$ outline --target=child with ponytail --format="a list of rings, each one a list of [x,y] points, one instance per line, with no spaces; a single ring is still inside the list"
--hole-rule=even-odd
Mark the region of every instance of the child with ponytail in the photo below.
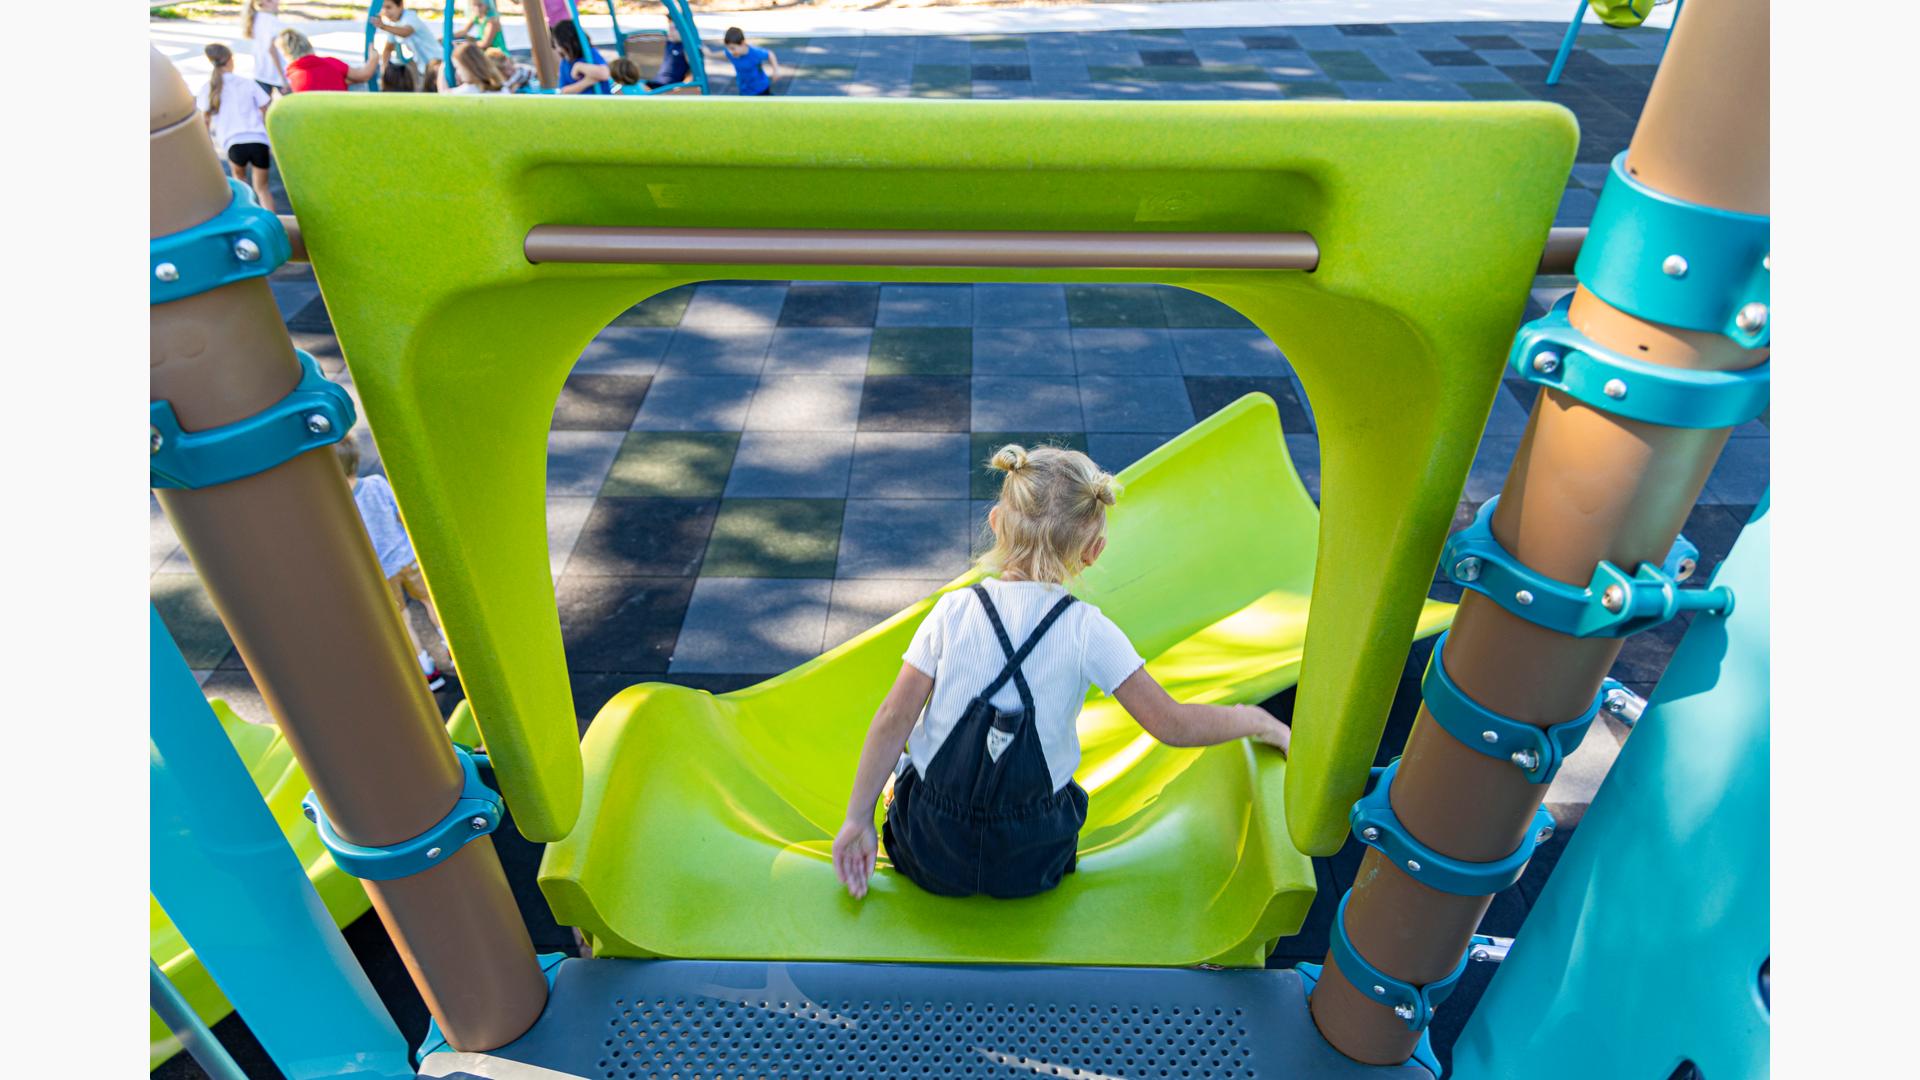
[[[227,158],[234,177],[251,187],[260,206],[270,212],[276,209],[269,185],[270,155],[263,113],[270,101],[269,95],[255,81],[234,75],[233,51],[221,43],[209,43],[203,50],[213,69],[211,79],[199,92],[198,105],[210,135],[220,153]]]
[[[921,623],[903,657],[903,666],[870,726],[856,771],[847,816],[832,846],[836,873],[852,896],[864,897],[878,854],[872,811],[890,775],[895,782],[884,825],[884,844],[895,869],[930,893],[1024,897],[1049,890],[1075,868],[1078,833],[1086,818],[1088,794],[1072,779],[1081,755],[1076,720],[1090,684],[1113,696],[1148,733],[1167,745],[1199,747],[1250,737],[1284,751],[1291,735],[1286,725],[1257,707],[1178,703],[1155,680],[1120,628],[1096,607],[1072,597],[1066,586],[1105,551],[1106,510],[1120,494],[1115,480],[1081,452],[1051,447],[1007,446],[996,452],[989,463],[1004,474],[999,501],[988,514],[995,544],[982,561],[984,581],[941,597]]]

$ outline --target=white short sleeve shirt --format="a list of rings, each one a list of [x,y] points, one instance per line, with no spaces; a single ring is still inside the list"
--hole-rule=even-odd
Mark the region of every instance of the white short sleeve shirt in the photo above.
[[[1021,667],[1034,698],[1036,729],[1056,792],[1070,781],[1081,759],[1076,720],[1090,685],[1109,694],[1145,663],[1120,628],[1094,605],[1079,600],[1065,610]],[[934,692],[910,734],[908,752],[915,769],[923,776],[967,706],[1005,667],[1006,655],[978,598],[965,588],[942,596],[920,625],[902,659],[935,680]],[[1008,582],[990,578],[983,583],[1016,650],[1066,591],[1062,586],[1032,582]],[[1021,707],[1018,691],[1011,679],[989,701],[997,708],[1010,712]]]

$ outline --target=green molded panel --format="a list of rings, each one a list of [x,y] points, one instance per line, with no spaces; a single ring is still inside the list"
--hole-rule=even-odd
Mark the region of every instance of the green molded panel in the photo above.
[[[527,836],[551,842],[569,833],[580,811],[583,770],[545,550],[544,451],[553,405],[571,364],[601,327],[645,296],[691,281],[720,278],[934,281],[1166,282],[1208,294],[1237,308],[1279,343],[1299,372],[1320,424],[1323,496],[1313,600],[1285,801],[1288,828],[1301,852],[1335,851],[1365,774],[1578,141],[1570,113],[1541,103],[1174,103],[671,99],[647,102],[300,94],[275,107],[269,125],[316,274],[440,610],[509,804]],[[1318,271],[953,270],[828,266],[531,266],[520,245],[539,223],[583,225],[1312,232],[1323,250]],[[1168,595],[1167,624],[1207,627],[1216,617]],[[1229,483],[1230,499],[1247,506],[1269,493]],[[696,775],[718,750],[684,763]]]

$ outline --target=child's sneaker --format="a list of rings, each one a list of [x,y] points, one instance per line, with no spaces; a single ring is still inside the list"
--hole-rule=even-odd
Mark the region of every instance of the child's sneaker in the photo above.
[[[438,691],[446,686],[446,678],[438,669],[436,663],[428,651],[422,650],[417,655],[417,659],[426,678],[429,689],[433,691]]]
[[[439,691],[447,685],[446,677],[436,669],[436,670],[426,675],[428,688],[432,691]]]

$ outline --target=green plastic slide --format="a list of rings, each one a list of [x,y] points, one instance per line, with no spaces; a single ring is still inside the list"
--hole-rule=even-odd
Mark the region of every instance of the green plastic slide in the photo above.
[[[325,851],[313,825],[304,817],[300,802],[311,788],[278,727],[248,723],[219,698],[208,701],[295,854],[336,925],[344,927],[369,909],[371,901],[357,880],[340,871]],[[212,1025],[232,1012],[232,1007],[160,905],[150,895],[150,956],[205,1023]],[[150,1010],[150,1068],[155,1068],[181,1048],[159,1017]],[[450,736],[469,745],[479,736],[470,710],[463,701],[450,721]]]
[[[1578,142],[1571,114],[1549,103],[1096,102],[665,98],[639,110],[619,102],[313,94],[276,106],[268,120],[309,255],[516,822],[528,838],[554,843],[545,873],[550,903],[613,953],[776,958],[806,955],[1248,963],[1305,908],[1304,856],[1337,851],[1376,748],[1410,640],[1438,625],[1424,601]],[[852,750],[922,607],[776,681],[723,699],[647,686],[620,695],[579,742],[545,545],[546,444],[555,402],[571,367],[597,333],[631,305],[685,283],[721,279],[947,282],[1161,282],[1229,304],[1280,345],[1311,399],[1318,428],[1323,496],[1317,521],[1299,494],[1268,406],[1246,402],[1137,465],[1115,540],[1082,589],[1108,609],[1180,693],[1246,701],[1299,679],[1292,758],[1266,761],[1247,748],[1162,752],[1099,701],[1084,720],[1093,814],[1082,871],[1058,896],[1004,906],[902,903],[892,884],[862,906],[837,897],[820,851],[852,770]],[[1322,255],[1315,270],[529,263],[524,242],[537,225],[724,228],[1311,233]],[[382,186],[364,184],[367,125],[385,132]],[[411,261],[396,285],[394,251],[449,250],[460,258]]]
[[[907,641],[934,601],[932,596],[830,653],[756,687],[721,696],[658,683],[631,687],[604,707],[585,736],[586,796],[580,823],[567,840],[550,846],[539,879],[558,920],[585,930],[597,955],[1159,965],[1261,964],[1275,939],[1296,932],[1314,896],[1314,869],[1287,837],[1283,793],[1288,765],[1279,753],[1243,741],[1202,750],[1169,748],[1154,741],[1113,701],[1094,691],[1079,721],[1084,754],[1077,777],[1092,797],[1077,871],[1049,894],[1017,901],[934,897],[881,866],[867,899],[853,901],[835,879],[829,854],[868,722],[899,669]],[[1260,701],[1296,683],[1300,668],[1316,559],[1319,514],[1291,466],[1272,399],[1256,394],[1238,400],[1124,472],[1125,493],[1111,513],[1108,551],[1074,589],[1117,620],[1175,698],[1220,703]],[[1422,636],[1445,628],[1453,606],[1429,602],[1417,625]]]

